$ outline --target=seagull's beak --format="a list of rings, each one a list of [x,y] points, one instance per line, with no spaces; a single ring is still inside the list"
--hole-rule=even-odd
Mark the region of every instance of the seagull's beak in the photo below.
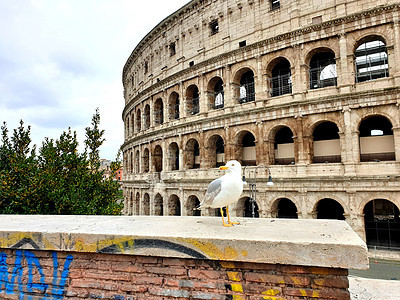
[[[226,166],[222,166],[221,165],[220,170],[226,170],[229,168]]]

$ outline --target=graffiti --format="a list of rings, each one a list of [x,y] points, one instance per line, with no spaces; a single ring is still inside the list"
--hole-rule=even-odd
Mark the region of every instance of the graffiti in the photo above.
[[[68,277],[70,265],[73,259],[72,255],[68,255],[65,260],[62,271],[59,268],[57,253],[52,251],[53,273],[51,284],[46,279],[45,273],[38,258],[31,252],[26,250],[16,250],[14,263],[9,267],[7,263],[7,254],[3,252],[0,253],[0,294],[5,293],[9,295],[18,294],[19,299],[33,299],[32,294],[38,294],[42,295],[42,299],[62,299]],[[12,269],[12,273],[8,272]]]

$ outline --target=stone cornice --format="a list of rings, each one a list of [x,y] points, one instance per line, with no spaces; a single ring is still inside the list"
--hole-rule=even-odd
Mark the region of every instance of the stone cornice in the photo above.
[[[206,66],[219,62],[224,59],[228,60],[238,54],[249,51],[261,49],[276,42],[289,41],[298,36],[321,30],[342,24],[381,14],[386,11],[400,10],[400,4],[394,4],[392,5],[375,7],[375,8],[345,16],[344,17],[331,20],[318,24],[309,26],[275,36],[232,51],[221,54],[199,63],[189,68],[180,71],[156,83],[145,89],[132,98],[125,106],[122,115],[123,120],[125,114],[134,103],[145,95],[152,92],[154,90],[170,85],[175,81],[186,75],[196,72],[200,72],[206,68]],[[139,45],[145,42],[144,38],[135,49],[125,65],[123,73],[123,83],[125,80],[126,73],[132,59],[139,50]],[[171,17],[190,8],[202,0],[190,2],[180,10],[170,16]],[[152,30],[152,32],[159,26],[161,26],[166,19]]]

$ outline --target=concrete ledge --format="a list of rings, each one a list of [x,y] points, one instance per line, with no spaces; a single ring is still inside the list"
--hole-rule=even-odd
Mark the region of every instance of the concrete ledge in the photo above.
[[[133,254],[137,255],[218,260],[325,267],[352,269],[368,269],[367,246],[345,221],[327,220],[261,219],[240,218],[241,225],[230,228],[222,227],[220,218],[210,217],[100,216],[54,216],[34,215],[30,216],[0,215],[0,248],[19,249],[52,250],[84,252]]]

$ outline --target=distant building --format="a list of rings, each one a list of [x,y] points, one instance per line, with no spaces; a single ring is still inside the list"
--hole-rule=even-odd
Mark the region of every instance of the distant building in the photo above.
[[[222,174],[215,168],[234,158],[246,166],[246,175],[249,182],[257,175],[256,200],[250,184],[246,186],[242,198],[231,209],[232,215],[283,218],[318,218],[346,220],[370,246],[400,247],[400,22],[400,2],[392,0],[331,0],[317,1],[305,0],[235,1],[194,0],[166,18],[147,34],[132,52],[123,69],[125,141],[123,145],[125,214],[166,215],[192,215],[196,213],[193,209],[203,197],[209,182]],[[271,173],[275,185],[267,185]],[[202,210],[202,214],[214,214],[214,210]]]

